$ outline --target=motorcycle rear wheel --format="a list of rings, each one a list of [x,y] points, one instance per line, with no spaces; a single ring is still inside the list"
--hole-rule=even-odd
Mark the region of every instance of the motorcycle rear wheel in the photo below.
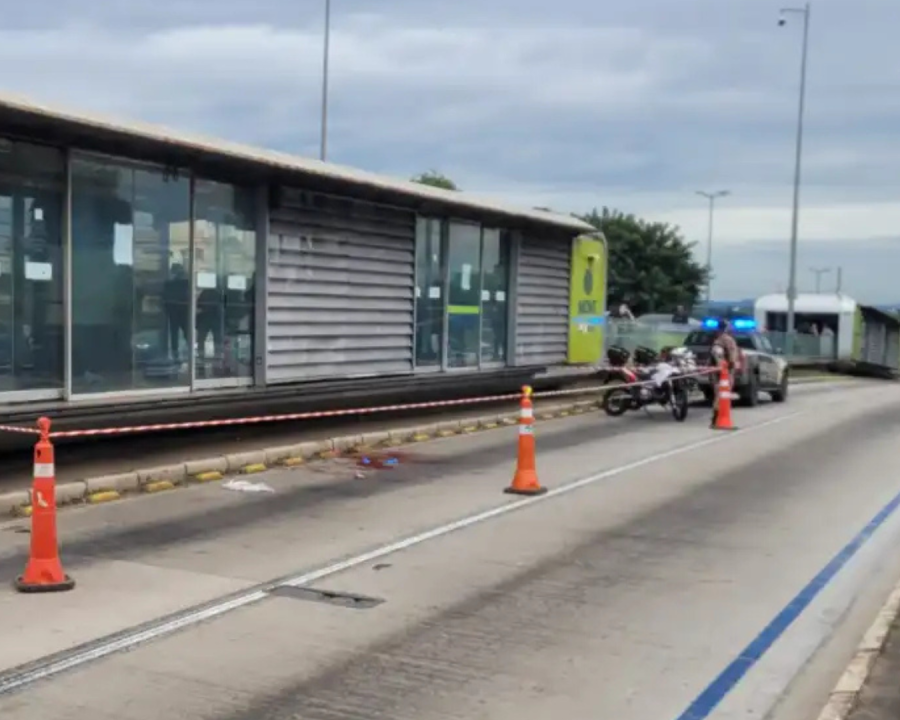
[[[623,389],[612,389],[605,394],[602,407],[608,416],[617,417],[622,415],[632,406],[632,400],[630,391]]]

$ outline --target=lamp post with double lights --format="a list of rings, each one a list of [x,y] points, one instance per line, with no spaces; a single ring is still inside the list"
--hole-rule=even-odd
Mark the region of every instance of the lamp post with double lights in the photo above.
[[[822,276],[830,273],[833,268],[827,267],[823,267],[819,268],[815,267],[808,268],[809,270],[815,277],[815,291],[818,295],[821,291],[821,284]]]
[[[709,203],[708,234],[706,268],[707,276],[705,299],[708,307],[711,300],[712,266],[712,257],[714,213],[715,200],[730,195],[730,191],[726,190],[721,190],[713,192],[698,191],[697,194],[707,199]]]
[[[793,349],[795,328],[795,308],[797,292],[797,256],[799,209],[799,197],[801,181],[801,174],[807,64],[810,11],[810,3],[806,2],[804,6],[781,8],[778,26],[786,26],[788,17],[801,15],[803,24],[798,112],[796,139],[791,238],[789,267],[787,321],[786,353],[790,355]]]

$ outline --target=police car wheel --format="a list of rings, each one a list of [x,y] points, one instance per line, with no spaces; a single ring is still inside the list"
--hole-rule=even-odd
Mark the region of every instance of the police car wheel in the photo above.
[[[787,399],[789,379],[787,371],[785,372],[778,389],[771,392],[770,395],[773,402],[782,403]]]
[[[740,390],[740,395],[741,403],[748,407],[757,407],[759,400],[759,378],[755,372],[750,372],[747,384]]]

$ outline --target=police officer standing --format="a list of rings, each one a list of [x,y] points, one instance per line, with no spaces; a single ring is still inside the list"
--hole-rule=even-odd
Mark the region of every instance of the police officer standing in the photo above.
[[[726,361],[730,378],[733,380],[734,371],[739,357],[739,347],[730,332],[730,326],[727,320],[721,319],[718,323],[715,331],[715,335],[712,345],[712,355],[718,365],[720,357]],[[715,388],[711,426],[715,428],[719,409],[719,386],[720,376],[719,372],[714,372],[711,378]]]
[[[722,319],[718,321],[712,346],[721,348],[724,358],[728,362],[729,370],[732,372],[737,363],[739,352],[737,344],[730,332],[730,325],[727,320]]]

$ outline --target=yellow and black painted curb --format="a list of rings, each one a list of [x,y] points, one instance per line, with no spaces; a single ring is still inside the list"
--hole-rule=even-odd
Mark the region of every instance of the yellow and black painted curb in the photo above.
[[[57,485],[57,506],[63,508],[68,506],[106,504],[129,496],[164,493],[178,488],[221,481],[230,475],[249,475],[276,468],[295,468],[319,461],[358,457],[377,448],[386,449],[509,427],[518,424],[518,411],[509,411],[460,420],[432,423],[388,431],[309,442],[257,451],[188,462]],[[0,517],[31,517],[30,490],[0,494]],[[559,419],[599,409],[600,401],[583,399],[545,408],[538,416],[539,420]]]

